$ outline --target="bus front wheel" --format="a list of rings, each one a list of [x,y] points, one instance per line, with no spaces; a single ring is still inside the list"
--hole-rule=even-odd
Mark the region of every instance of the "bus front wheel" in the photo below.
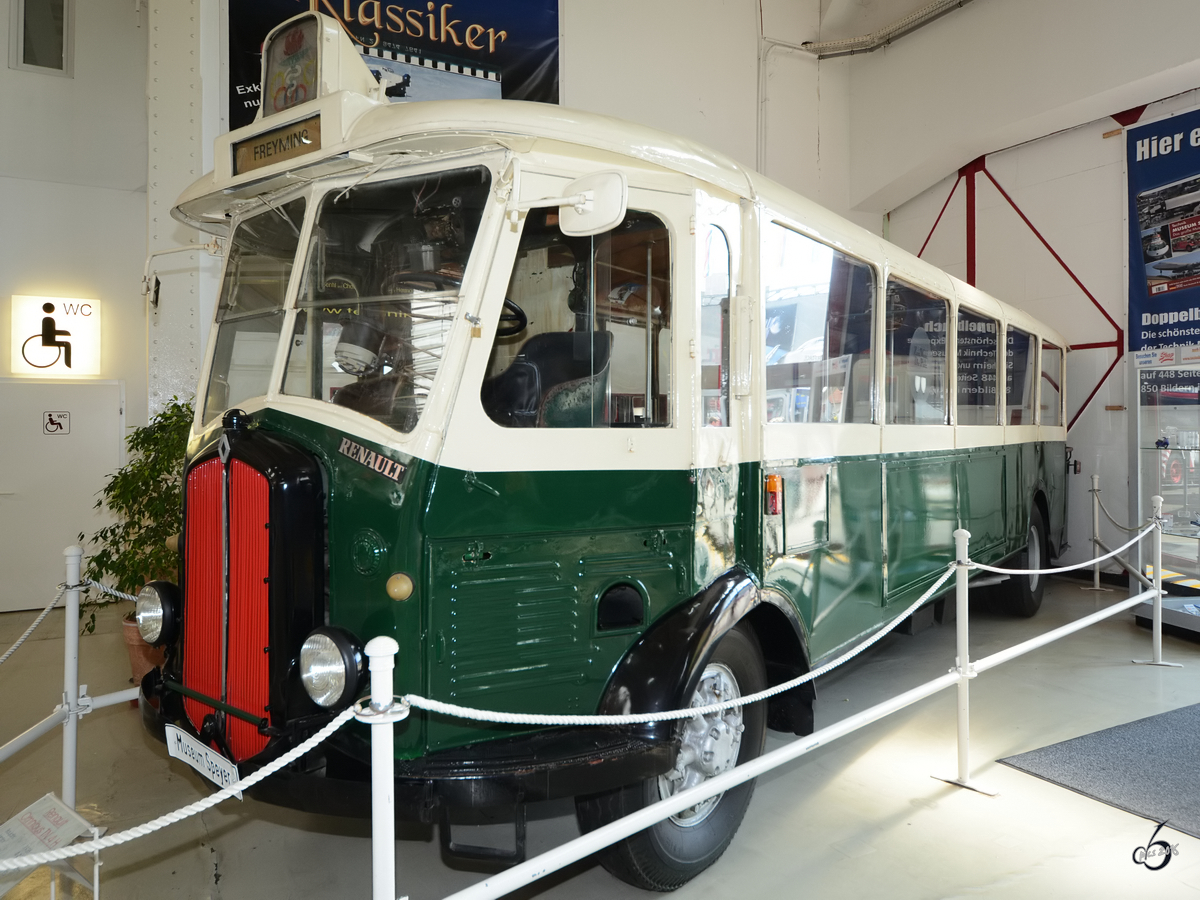
[[[700,783],[760,755],[765,741],[766,716],[765,701],[743,708],[734,708],[680,722],[675,732],[680,746],[671,772],[603,794],[576,798],[579,827],[584,834]],[[755,786],[751,780],[667,818],[601,852],[601,862],[608,871],[625,882],[647,890],[668,891],[680,887],[718,859],[730,843],[743,818]],[[739,625],[721,639],[704,670],[689,705],[699,707],[766,689],[766,678],[761,651],[753,634]]]
[[[1007,583],[1005,605],[1008,612],[1019,617],[1032,617],[1039,610],[1042,600],[1046,576],[1041,574],[1013,575]],[[1048,558],[1048,550],[1045,521],[1038,507],[1034,506],[1030,512],[1026,548],[1015,557],[1013,568],[1022,569],[1046,569]]]

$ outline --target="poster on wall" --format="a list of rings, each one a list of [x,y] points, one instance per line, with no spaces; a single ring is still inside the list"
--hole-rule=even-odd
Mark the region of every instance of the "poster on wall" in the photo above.
[[[1126,129],[1129,202],[1129,350],[1137,352],[1140,365],[1146,365],[1156,351],[1200,345],[1200,109]],[[1173,358],[1158,365],[1176,362]]]
[[[424,2],[409,6],[378,0],[229,0],[229,121],[232,130],[252,123],[260,105],[261,48],[268,31],[289,17],[312,9],[334,18],[342,24],[393,102],[470,98],[505,98],[557,103],[559,98],[559,0],[457,0],[453,2]]]

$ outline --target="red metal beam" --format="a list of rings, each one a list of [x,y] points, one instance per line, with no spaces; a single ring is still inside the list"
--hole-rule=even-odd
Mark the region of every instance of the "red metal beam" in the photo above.
[[[963,176],[960,172],[939,213],[917,255],[919,259],[923,254],[934,232],[938,226],[953,196],[958,185],[961,181]]]

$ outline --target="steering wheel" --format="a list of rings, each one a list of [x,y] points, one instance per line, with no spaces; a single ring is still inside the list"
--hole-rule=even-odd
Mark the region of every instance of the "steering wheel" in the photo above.
[[[430,284],[440,289],[458,288],[461,284],[461,280],[453,277],[430,272],[402,272],[391,275],[387,280],[387,288],[392,289],[402,284]],[[496,333],[496,337],[506,337],[518,335],[527,328],[528,320],[526,313],[512,300],[505,298]]]
[[[393,289],[402,284],[428,284],[440,289],[458,288],[461,284],[461,279],[432,272],[398,272],[387,277],[385,281],[386,289]]]
[[[528,319],[526,313],[512,299],[504,298],[503,305],[496,332],[496,337],[505,337],[514,336],[524,331],[528,323]]]

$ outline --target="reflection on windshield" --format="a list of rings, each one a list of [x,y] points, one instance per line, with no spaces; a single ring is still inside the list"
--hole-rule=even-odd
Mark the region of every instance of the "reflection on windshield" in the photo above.
[[[460,286],[490,188],[490,173],[483,166],[359,186],[325,195],[314,227],[283,388],[285,393],[326,401],[362,413],[407,433],[415,427],[437,372],[456,311]]]
[[[298,245],[306,202],[301,198],[279,206],[273,206],[238,225],[231,239],[217,314],[218,327],[214,357],[205,394],[203,420],[207,422],[246,400],[266,394],[283,323],[283,304]]]

